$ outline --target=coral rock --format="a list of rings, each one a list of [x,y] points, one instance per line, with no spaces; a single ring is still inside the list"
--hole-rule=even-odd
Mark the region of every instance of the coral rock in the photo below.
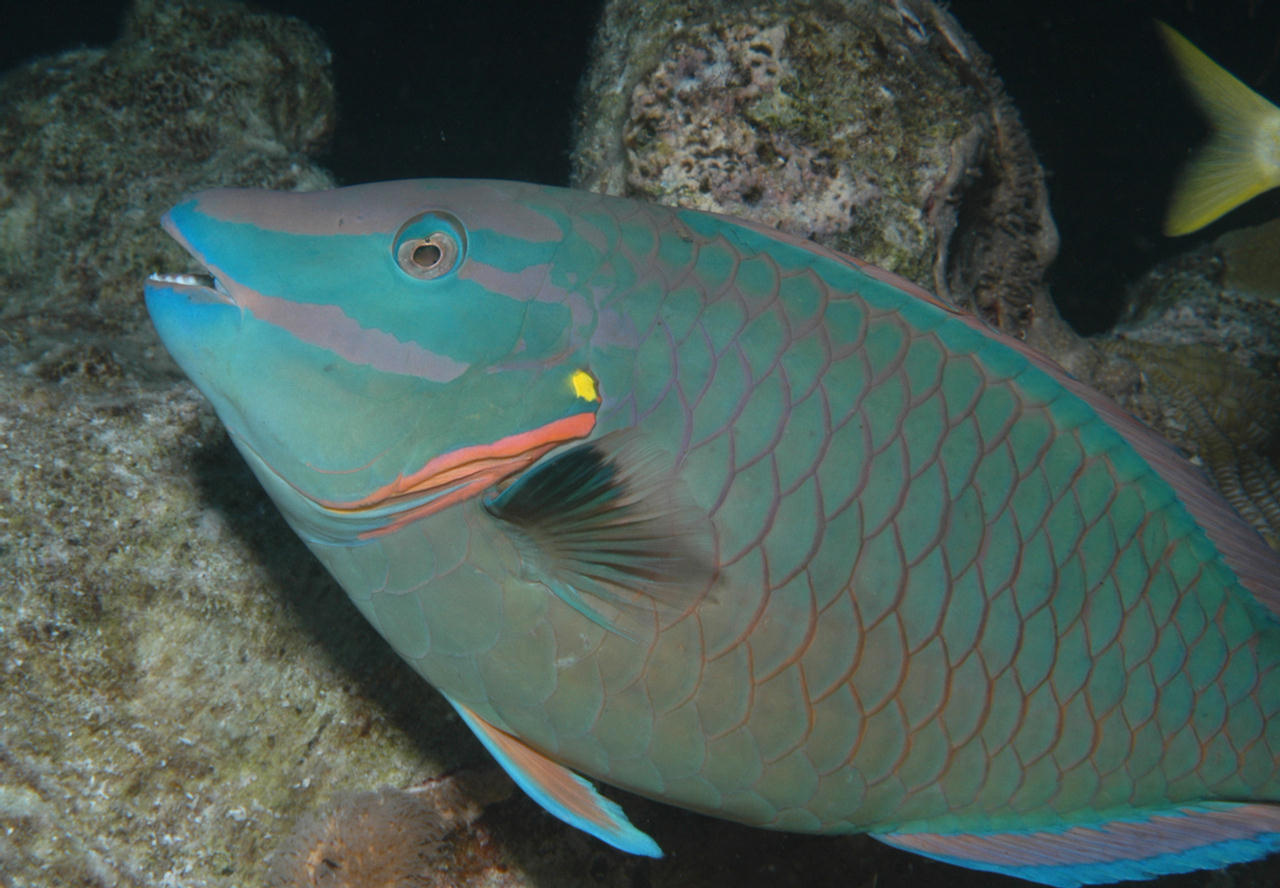
[[[119,355],[135,358],[143,343],[154,342],[138,291],[138,281],[152,270],[184,268],[190,261],[157,227],[158,216],[186,192],[217,185],[309,189],[331,186],[331,178],[308,157],[325,145],[332,128],[335,104],[327,50],[314,32],[298,21],[215,0],[139,0],[131,10],[120,38],[107,49],[81,49],[31,62],[0,79],[0,291],[7,295],[0,312],[0,350],[11,349],[10,360],[37,357],[72,329],[82,339],[94,335]]]
[[[784,0],[756,3],[614,0],[608,4],[585,85],[574,156],[576,186],[746,217],[813,239],[897,272],[1022,336],[1039,313],[1056,318],[1041,279],[1058,246],[1041,170],[1013,109],[985,57],[952,17],[927,0],[830,4]]]

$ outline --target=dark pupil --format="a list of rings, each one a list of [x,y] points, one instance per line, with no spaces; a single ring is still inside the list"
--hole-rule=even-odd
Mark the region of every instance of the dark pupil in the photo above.
[[[424,243],[416,248],[412,254],[412,259],[414,263],[423,268],[429,268],[438,262],[442,256],[442,252],[440,248],[434,244],[428,243]]]

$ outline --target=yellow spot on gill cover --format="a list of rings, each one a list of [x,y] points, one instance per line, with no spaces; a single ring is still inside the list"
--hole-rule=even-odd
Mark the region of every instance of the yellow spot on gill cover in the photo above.
[[[599,401],[599,396],[595,379],[590,373],[584,370],[578,370],[573,373],[570,380],[576,396],[588,401]]]

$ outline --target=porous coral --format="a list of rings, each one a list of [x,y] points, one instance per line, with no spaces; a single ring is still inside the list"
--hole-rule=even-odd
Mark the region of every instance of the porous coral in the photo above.
[[[340,794],[325,808],[305,816],[273,854],[267,880],[268,888],[431,888],[457,885],[464,876],[446,845],[453,832],[476,821],[486,804],[506,798],[515,788],[502,772],[497,770],[485,773],[465,773],[436,779],[407,790],[385,787],[376,791]]]
[[[1235,364],[1271,373],[1280,360],[1280,270],[1275,259],[1280,252],[1280,220],[1253,228],[1235,230],[1156,266],[1131,288],[1117,331],[1127,339],[1169,346],[1196,344],[1214,347]]]
[[[574,155],[575,185],[751,218],[813,239],[892,270],[979,312],[1014,334],[1024,334],[1037,315],[1054,316],[1041,279],[1057,248],[1041,172],[1015,114],[985,57],[948,14],[927,0],[757,3],[614,0],[608,3],[585,87]]]

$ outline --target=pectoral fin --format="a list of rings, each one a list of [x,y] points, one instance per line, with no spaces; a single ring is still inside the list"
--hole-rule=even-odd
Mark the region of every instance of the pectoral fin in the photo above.
[[[528,570],[562,600],[604,628],[630,639],[652,625],[654,611],[674,616],[684,613],[709,594],[715,573],[715,558],[710,525],[704,512],[693,505],[685,490],[656,455],[624,433],[614,433],[596,441],[576,446],[533,468],[485,505],[490,514],[504,522],[513,533],[525,557]]]
[[[550,813],[568,824],[584,831],[625,852],[660,858],[663,852],[653,839],[632,825],[618,805],[600,795],[588,781],[533,749],[514,736],[492,725],[458,702],[446,697],[465,722],[521,789]]]

